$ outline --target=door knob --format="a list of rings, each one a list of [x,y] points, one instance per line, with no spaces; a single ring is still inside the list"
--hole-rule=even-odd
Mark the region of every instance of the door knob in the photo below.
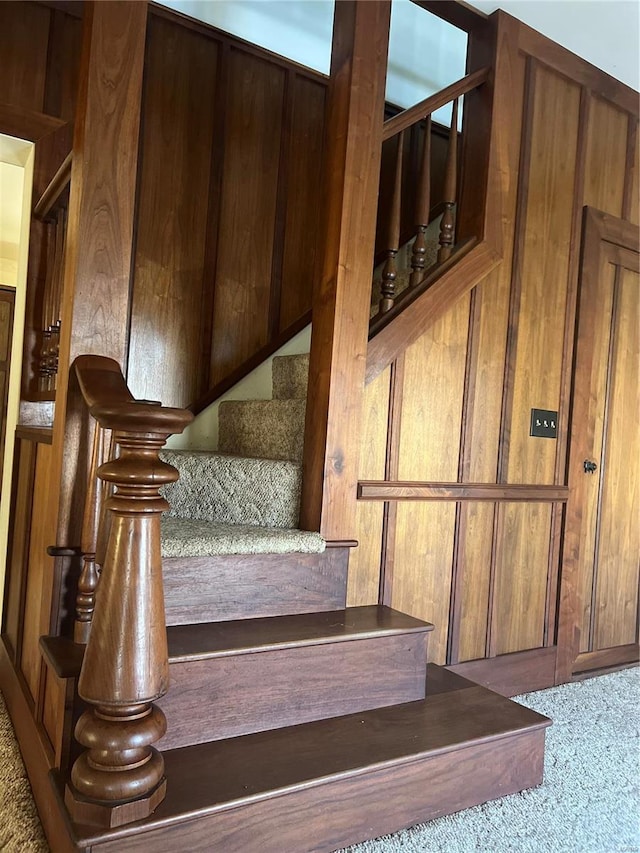
[[[593,474],[597,470],[597,465],[594,461],[588,460],[584,460],[583,464],[583,468],[585,473]]]

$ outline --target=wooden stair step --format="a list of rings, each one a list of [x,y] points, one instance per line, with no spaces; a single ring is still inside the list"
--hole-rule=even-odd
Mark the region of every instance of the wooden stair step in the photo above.
[[[327,718],[424,698],[427,635],[433,626],[385,607],[375,605],[328,612],[168,628],[171,688],[157,703],[167,715],[167,733],[160,743],[162,750]]]
[[[98,853],[146,853],[150,848],[172,853],[220,850],[229,853],[327,852],[539,784],[542,780],[545,732],[549,719],[437,666],[429,665],[426,700],[165,752],[167,795],[154,814],[141,822],[110,831],[80,826],[73,827],[78,848]]]

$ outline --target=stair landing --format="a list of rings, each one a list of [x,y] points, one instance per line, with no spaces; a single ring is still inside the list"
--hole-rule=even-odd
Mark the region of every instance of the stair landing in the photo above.
[[[78,849],[95,853],[147,853],[152,849],[175,853],[218,850],[227,853],[324,853],[540,784],[543,776],[544,736],[549,719],[439,667],[429,665],[425,700],[165,752],[167,795],[152,817],[111,831],[76,825],[72,830]]]

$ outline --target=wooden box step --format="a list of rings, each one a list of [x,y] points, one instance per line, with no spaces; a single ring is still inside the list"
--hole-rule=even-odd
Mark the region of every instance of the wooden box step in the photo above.
[[[80,826],[72,828],[78,848],[96,853],[147,853],[150,849],[171,853],[221,851],[228,853],[324,853],[540,784],[543,776],[544,735],[549,719],[432,664],[429,668],[426,700],[165,752],[167,796],[151,817],[132,825],[106,831]]]
[[[168,627],[171,690],[157,702],[167,716],[167,733],[158,745],[163,750],[293,725],[424,698],[427,636],[433,626],[383,606],[364,606],[329,612],[210,624]]]
[[[346,605],[347,575],[349,547],[329,547],[321,554],[302,554],[232,555],[212,557],[163,559],[163,570],[166,621],[168,625],[174,625],[233,620],[343,609]]]

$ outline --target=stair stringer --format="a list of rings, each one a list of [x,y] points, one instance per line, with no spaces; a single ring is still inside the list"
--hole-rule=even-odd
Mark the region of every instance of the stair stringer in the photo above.
[[[430,285],[415,297],[404,300],[399,305],[400,310],[368,341],[365,385],[373,380],[432,325],[445,314],[466,294],[484,279],[502,262],[502,258],[487,241],[480,241],[462,255],[453,256],[452,261]]]

